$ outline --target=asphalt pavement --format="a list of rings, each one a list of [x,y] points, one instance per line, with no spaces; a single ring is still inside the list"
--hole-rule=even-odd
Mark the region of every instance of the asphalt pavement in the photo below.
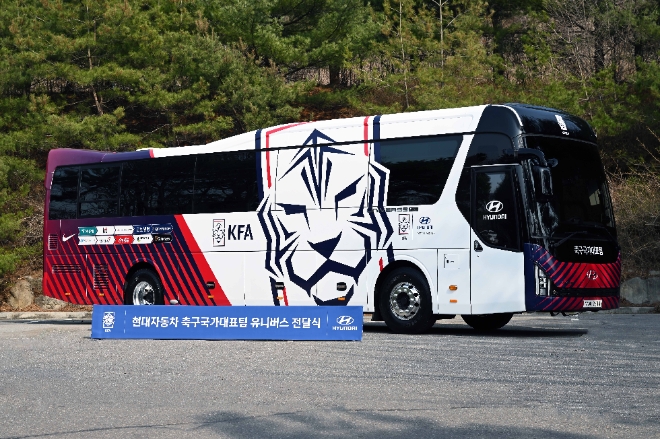
[[[577,317],[517,315],[507,327],[493,334],[479,334],[457,319],[439,322],[428,334],[411,336],[392,334],[381,323],[366,323],[362,342],[320,342],[161,340],[91,340],[89,321],[0,321],[0,438],[120,438],[130,437],[189,438],[319,437],[402,438],[547,438],[660,437],[660,314],[584,314]]]

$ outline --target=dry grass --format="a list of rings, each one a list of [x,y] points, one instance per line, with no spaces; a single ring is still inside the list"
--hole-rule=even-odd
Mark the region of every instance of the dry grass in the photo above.
[[[626,171],[617,171],[609,173],[610,187],[617,225],[618,236],[622,251],[622,276],[624,280],[634,277],[648,277],[650,270],[660,270],[660,138],[653,133],[657,145],[651,148],[641,144],[648,154],[644,160],[628,163]]]

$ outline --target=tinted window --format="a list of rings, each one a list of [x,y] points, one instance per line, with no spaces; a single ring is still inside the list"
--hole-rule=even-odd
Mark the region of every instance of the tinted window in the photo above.
[[[192,212],[193,177],[195,162],[195,156],[177,156],[124,162],[122,176],[121,216],[130,216],[184,214]]]
[[[456,196],[456,204],[466,220],[470,222],[470,167],[473,166],[511,163],[511,157],[504,152],[513,148],[512,142],[510,138],[501,134],[476,134],[471,143],[457,189]]]
[[[119,196],[119,184],[120,168],[117,164],[113,166],[105,166],[83,167],[81,172],[79,196],[80,218],[117,216]]]
[[[528,136],[526,140],[528,146],[541,149],[547,159],[555,159],[559,162],[551,170],[554,195],[550,201],[555,218],[544,221],[549,230],[553,233],[558,225],[567,226],[571,229],[581,223],[595,223],[610,227],[615,234],[613,215],[608,190],[606,178],[596,145],[584,142],[580,142],[563,139]]]
[[[77,197],[79,173],[79,167],[63,167],[57,168],[54,174],[51,188],[49,210],[49,219],[75,219],[77,212]]]
[[[383,140],[380,143],[380,163],[390,170],[387,204],[391,206],[406,205],[421,205],[432,204],[438,201],[444,187],[462,140],[462,136],[436,136],[434,137]]]
[[[512,174],[510,170],[496,171],[480,171],[475,171],[475,206],[474,229],[484,243],[490,246],[514,250],[518,249],[518,233]]]
[[[210,213],[233,212],[255,211],[259,203],[257,181],[255,151],[237,151],[199,155],[195,176],[194,213]]]

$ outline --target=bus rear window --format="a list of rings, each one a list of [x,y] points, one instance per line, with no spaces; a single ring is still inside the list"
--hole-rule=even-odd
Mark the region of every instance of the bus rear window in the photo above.
[[[50,196],[49,211],[49,219],[53,220],[70,219],[75,219],[77,214],[77,203],[78,189],[79,169],[78,165],[73,167],[60,167],[55,170],[53,177]]]

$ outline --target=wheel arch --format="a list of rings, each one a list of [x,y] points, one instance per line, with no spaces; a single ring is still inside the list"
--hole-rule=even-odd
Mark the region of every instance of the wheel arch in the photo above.
[[[133,264],[127,273],[124,280],[124,284],[122,289],[125,296],[128,283],[134,273],[141,269],[149,269],[155,272],[164,288],[165,290],[162,273],[158,269],[155,264],[154,264],[149,261],[143,261],[138,261]]]
[[[382,318],[378,304],[381,286],[390,273],[399,268],[403,268],[405,267],[412,268],[418,271],[424,276],[431,294],[432,310],[435,304],[434,301],[434,296],[433,283],[429,273],[420,262],[413,258],[408,256],[400,256],[399,258],[385,266],[378,276],[374,285],[373,297],[374,309],[372,320],[377,321],[382,321]]]

